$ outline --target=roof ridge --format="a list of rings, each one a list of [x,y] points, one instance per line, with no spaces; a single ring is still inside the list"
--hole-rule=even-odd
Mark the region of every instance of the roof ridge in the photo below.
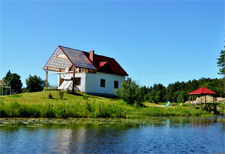
[[[89,54],[91,52],[84,51],[79,49],[75,49],[68,47],[60,45],[58,45],[58,46],[66,48],[80,51],[85,52]],[[107,56],[102,55],[94,54],[95,55],[104,57],[113,59],[115,59]]]
[[[70,49],[79,51],[84,52],[85,52],[85,51],[78,49],[74,49],[69,47],[61,46],[63,45],[59,45],[57,46],[62,47]]]
[[[201,93],[202,93],[205,87],[203,87],[205,86],[201,87]]]
[[[95,54],[94,55],[103,57],[113,59],[115,59],[107,56]],[[88,53],[88,54],[90,53],[86,51],[82,51]]]

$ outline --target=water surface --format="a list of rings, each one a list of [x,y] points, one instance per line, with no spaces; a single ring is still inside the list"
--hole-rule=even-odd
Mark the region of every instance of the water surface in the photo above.
[[[35,119],[18,120],[6,119],[0,119],[0,153],[225,153],[225,122],[223,118],[218,120],[217,118],[151,118],[142,120],[138,119],[134,120],[128,119],[69,119],[65,120],[59,119],[43,119],[39,120]]]

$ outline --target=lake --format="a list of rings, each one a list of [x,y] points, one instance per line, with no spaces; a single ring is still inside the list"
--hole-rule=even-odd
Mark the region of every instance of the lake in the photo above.
[[[154,117],[147,119],[4,119],[0,118],[0,153],[136,153],[206,153],[225,153],[225,121],[224,117],[194,118],[162,118]]]

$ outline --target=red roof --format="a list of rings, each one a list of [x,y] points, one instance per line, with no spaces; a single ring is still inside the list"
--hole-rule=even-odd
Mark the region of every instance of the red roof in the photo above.
[[[92,59],[94,59],[92,63],[98,71],[108,73],[116,74],[121,75],[128,76],[128,75],[125,70],[121,67],[117,61],[113,58],[103,56],[94,54],[94,58]],[[90,61],[92,61],[89,58],[89,53],[83,51],[83,52]]]
[[[200,88],[189,93],[187,94],[192,95],[205,95],[203,94],[207,95],[205,94],[212,95],[216,95],[216,93],[210,90],[203,86],[203,87]]]

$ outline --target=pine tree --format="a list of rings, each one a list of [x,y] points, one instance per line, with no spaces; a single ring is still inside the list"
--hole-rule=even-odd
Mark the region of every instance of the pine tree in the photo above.
[[[221,71],[217,74],[224,75],[225,75],[225,50],[221,50],[220,57],[216,60],[218,60],[217,64],[219,68],[220,67],[219,71]]]

